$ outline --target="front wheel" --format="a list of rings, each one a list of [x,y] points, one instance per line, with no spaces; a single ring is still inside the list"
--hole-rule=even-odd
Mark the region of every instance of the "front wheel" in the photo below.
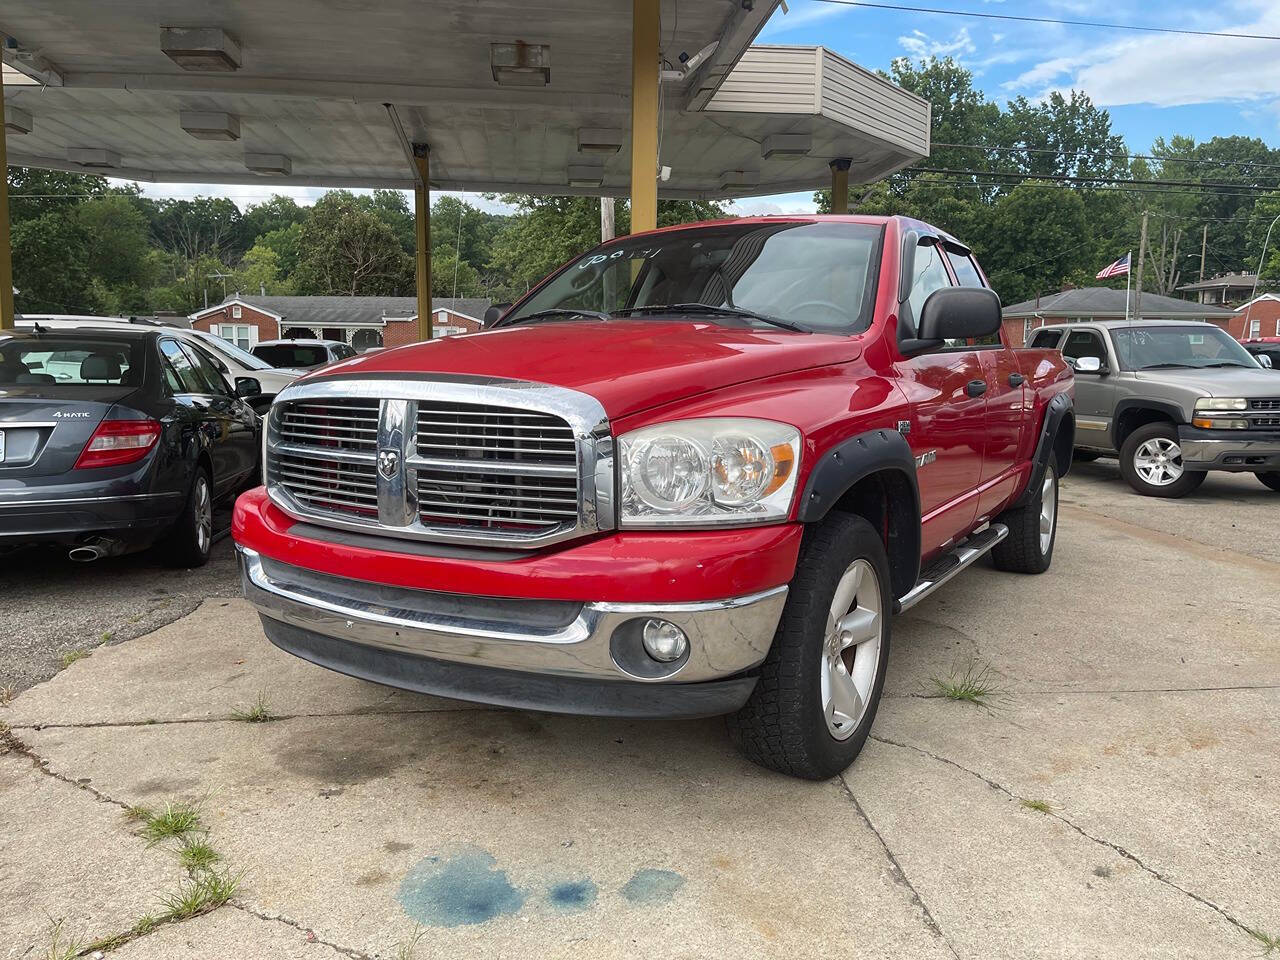
[[[1166,498],[1179,498],[1190,494],[1204,482],[1205,472],[1186,469],[1178,439],[1176,427],[1172,423],[1156,422],[1139,427],[1126,438],[1120,449],[1120,466],[1122,475],[1135,491],[1146,496]]]
[[[1257,472],[1255,475],[1259,481],[1269,488],[1280,493],[1280,471],[1271,471],[1269,472]]]
[[[887,555],[878,533],[863,517],[835,513],[807,531],[798,564],[770,652],[761,666],[759,681],[746,705],[727,721],[731,738],[751,761],[783,773],[814,780],[830,778],[848,767],[861,751],[873,723],[883,687],[888,660],[890,636],[889,617],[893,601]]]

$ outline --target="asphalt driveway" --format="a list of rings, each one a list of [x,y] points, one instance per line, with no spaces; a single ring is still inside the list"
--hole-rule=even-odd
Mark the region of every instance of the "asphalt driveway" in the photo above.
[[[1038,579],[976,568],[895,622],[888,691],[864,755],[841,779],[800,783],[750,766],[732,752],[717,721],[605,721],[486,709],[390,690],[331,674],[275,650],[242,600],[217,595],[164,627],[124,643],[108,643],[0,709],[9,728],[0,765],[0,957],[49,957],[51,942],[113,937],[120,958],[535,957],[1258,957],[1280,929],[1280,561],[1268,536],[1280,501],[1250,477],[1213,480],[1179,512],[1153,508],[1107,477],[1103,461],[1067,481],[1055,567]],[[978,675],[985,704],[940,698],[934,681]]]

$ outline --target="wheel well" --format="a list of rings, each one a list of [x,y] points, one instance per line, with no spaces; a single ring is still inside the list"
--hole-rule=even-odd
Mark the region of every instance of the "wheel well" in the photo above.
[[[898,470],[882,470],[863,477],[848,489],[833,506],[832,510],[857,515],[868,521],[880,535],[888,555],[894,597],[902,597],[914,586],[919,574],[921,543],[919,509],[914,488],[908,477]]]
[[[1063,420],[1054,439],[1054,449],[1055,463],[1059,477],[1066,476],[1072,464],[1075,432],[1075,420],[1069,413]]]
[[[1131,407],[1121,412],[1116,421],[1115,432],[1115,445],[1117,449],[1121,447],[1129,435],[1135,430],[1150,423],[1161,422],[1176,424],[1175,419],[1167,412],[1157,409],[1146,407]]]
[[[207,473],[212,483],[213,469],[212,461],[207,451],[202,450],[197,457],[196,464],[197,468],[203,467]],[[192,483],[195,483],[193,478]]]

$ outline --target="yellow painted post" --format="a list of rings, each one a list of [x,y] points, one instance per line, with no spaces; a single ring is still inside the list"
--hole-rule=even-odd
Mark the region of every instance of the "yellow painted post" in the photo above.
[[[832,178],[831,199],[831,213],[836,214],[845,214],[849,213],[848,202],[848,185],[851,160],[847,159],[835,159],[829,163]]]
[[[659,20],[660,0],[633,0],[632,59],[631,190],[631,233],[657,228],[658,106],[659,64]]]
[[[431,308],[430,204],[429,183],[429,148],[426,144],[416,143],[412,145],[417,177],[414,191],[415,199],[416,285],[418,324],[418,340],[423,341],[433,339],[433,322]]]
[[[4,98],[2,72],[0,70],[0,330],[13,329],[15,314],[13,291],[12,257],[7,184],[7,173],[6,136],[4,112]]]

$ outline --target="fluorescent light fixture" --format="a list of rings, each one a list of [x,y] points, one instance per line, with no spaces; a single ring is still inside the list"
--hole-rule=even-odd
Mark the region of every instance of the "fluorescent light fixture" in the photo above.
[[[60,70],[43,56],[22,46],[16,39],[0,32],[0,59],[3,63],[3,81],[6,86],[63,86],[64,82]]]
[[[30,134],[33,128],[33,122],[31,114],[11,104],[6,104],[5,111],[4,127],[6,133],[21,134]]]
[[[721,190],[726,190],[759,186],[760,176],[757,171],[735,170],[728,170],[721,173],[719,180],[719,186]]]
[[[579,153],[608,154],[615,154],[619,151],[625,139],[625,133],[622,129],[606,128],[579,128],[577,132],[577,148]]]
[[[36,86],[41,85],[39,81],[15,68],[7,63],[3,63],[2,76],[4,87],[29,86]]]
[[[603,182],[604,170],[602,165],[584,164],[569,164],[567,174],[567,181],[569,186],[580,187],[601,187]]]
[[[225,113],[211,112],[180,111],[180,124],[183,130],[196,139],[214,141],[234,141],[240,139],[240,122],[237,116]]]
[[[161,27],[161,51],[184,70],[196,72],[233,72],[241,66],[241,48],[237,41],[219,27]]]
[[[812,137],[806,134],[775,134],[764,137],[761,147],[762,158],[767,159],[778,157],[797,157],[807,155],[812,147]]]
[[[287,175],[291,174],[291,161],[288,156],[275,154],[251,153],[245,153],[244,158],[245,167],[258,174],[276,176]]]
[[[515,86],[544,86],[550,83],[550,45],[516,43],[490,43],[491,70],[494,80],[499,84]]]
[[[111,150],[100,148],[69,148],[67,154],[69,161],[86,167],[105,168],[119,167],[121,161],[121,155]]]

